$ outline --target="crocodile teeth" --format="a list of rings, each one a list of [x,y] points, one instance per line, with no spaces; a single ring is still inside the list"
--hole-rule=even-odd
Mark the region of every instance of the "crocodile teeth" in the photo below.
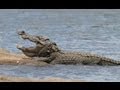
[[[21,45],[18,45],[17,43],[16,47],[19,49],[20,49],[24,46]]]

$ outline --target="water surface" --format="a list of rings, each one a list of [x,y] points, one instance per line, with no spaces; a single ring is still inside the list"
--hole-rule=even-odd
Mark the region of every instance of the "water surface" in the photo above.
[[[51,10],[41,10],[15,10],[2,10],[1,8],[0,13],[0,46],[1,48],[5,48],[11,52],[14,53],[21,53],[16,47],[16,43],[28,46],[34,45],[33,43],[20,39],[16,33],[17,30],[24,30],[29,33],[31,34],[38,35],[43,35],[47,36],[52,40],[56,42],[60,48],[66,50],[71,51],[75,51],[88,52],[95,53],[99,55],[103,55],[110,58],[117,60],[120,60],[120,47],[119,49],[120,43],[120,10],[82,10],[76,9],[78,10],[55,10],[57,9]],[[66,78],[75,79],[80,79],[96,81],[120,81],[120,67],[118,66],[111,67],[107,66],[103,67],[97,66],[74,66],[70,65],[66,66],[62,65],[58,65],[49,67],[39,67],[17,66],[6,66],[2,65],[0,69],[0,73],[3,74],[15,75],[24,76],[29,77],[27,76],[34,77],[53,76]]]

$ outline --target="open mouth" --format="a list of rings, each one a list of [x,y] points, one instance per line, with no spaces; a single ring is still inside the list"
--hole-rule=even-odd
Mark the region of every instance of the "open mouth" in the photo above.
[[[19,36],[19,37],[23,39],[24,40],[28,40],[28,38],[27,34],[23,31],[19,31],[17,32]],[[24,48],[29,48],[31,47],[36,48],[32,46],[28,47],[25,47],[19,44],[17,44],[16,47],[21,50]]]

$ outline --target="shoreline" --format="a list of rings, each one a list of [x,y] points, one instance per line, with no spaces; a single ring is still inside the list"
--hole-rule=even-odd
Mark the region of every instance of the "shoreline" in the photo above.
[[[37,78],[23,77],[10,76],[6,75],[2,76],[4,75],[0,75],[0,82],[87,82],[83,80],[69,79],[65,79],[57,77],[50,77],[46,78],[48,77],[41,79]]]
[[[23,54],[14,54],[9,52],[9,51],[2,49],[0,49],[0,65],[22,65],[37,66],[46,66],[50,65],[44,62],[31,60],[31,59]],[[56,77],[42,78],[44,79],[35,78],[25,77],[21,77],[6,75],[0,75],[0,82],[87,82],[83,80],[69,79],[67,79]]]
[[[46,63],[41,61],[31,60],[32,59],[28,57],[23,54],[14,54],[9,52],[9,51],[2,49],[0,49],[0,65],[28,65],[37,66],[41,66],[50,65]]]

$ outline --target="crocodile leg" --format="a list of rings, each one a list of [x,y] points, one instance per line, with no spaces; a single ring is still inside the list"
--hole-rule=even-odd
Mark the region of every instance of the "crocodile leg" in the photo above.
[[[47,62],[45,63],[50,63],[51,61],[50,57],[34,57],[31,59],[38,61]]]

